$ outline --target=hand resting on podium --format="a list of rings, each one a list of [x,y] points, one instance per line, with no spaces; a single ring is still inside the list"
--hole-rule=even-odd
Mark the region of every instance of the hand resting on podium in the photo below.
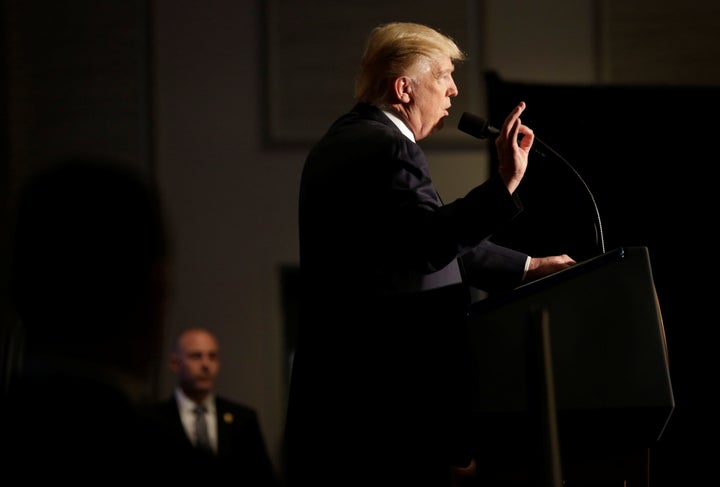
[[[575,264],[577,262],[566,254],[543,257],[531,257],[525,276],[523,283],[527,283],[565,269]]]

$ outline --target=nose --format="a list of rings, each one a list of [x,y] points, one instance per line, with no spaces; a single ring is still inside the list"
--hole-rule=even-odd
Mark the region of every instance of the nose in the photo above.
[[[459,92],[457,87],[453,78],[451,78],[451,82],[449,87],[448,90],[448,95],[449,97],[453,97],[457,96]]]

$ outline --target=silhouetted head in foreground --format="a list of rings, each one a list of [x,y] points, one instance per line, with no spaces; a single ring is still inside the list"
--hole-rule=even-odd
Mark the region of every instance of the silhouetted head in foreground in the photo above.
[[[159,197],[155,184],[148,174],[128,165],[112,161],[89,159],[74,159],[57,163],[28,179],[20,191],[15,209],[15,239],[11,282],[12,296],[22,327],[27,354],[56,355],[105,364],[135,375],[147,376],[150,359],[156,356],[161,333],[166,281],[167,242]]]

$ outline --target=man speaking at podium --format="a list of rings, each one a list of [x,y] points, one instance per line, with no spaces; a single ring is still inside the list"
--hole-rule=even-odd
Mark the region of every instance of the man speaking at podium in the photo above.
[[[567,254],[536,258],[492,243],[488,238],[523,210],[515,192],[525,173],[534,135],[519,119],[526,106],[521,101],[507,117],[496,140],[500,170],[456,201],[444,204],[436,191],[419,141],[440,130],[458,90],[453,79],[454,64],[466,56],[451,38],[425,25],[399,22],[380,25],[371,31],[361,62],[355,89],[356,106],[335,121],[306,158],[298,199],[301,288],[300,320],[290,388],[286,429],[286,474],[289,487],[302,485],[387,486],[449,486],[453,467],[467,467],[472,461],[471,370],[464,326],[471,286],[490,292],[509,290],[520,284],[559,271],[575,263]]]

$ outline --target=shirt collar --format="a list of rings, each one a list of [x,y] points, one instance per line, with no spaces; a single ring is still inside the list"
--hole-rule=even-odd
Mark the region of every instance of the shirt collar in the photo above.
[[[402,133],[412,141],[416,142],[414,135],[412,132],[402,120],[389,110],[382,110],[385,115],[397,126]]]
[[[180,387],[175,387],[175,395],[176,399],[182,410],[194,410],[197,404],[184,393]],[[214,413],[214,396],[210,393],[205,399],[201,405],[205,406],[208,412]]]

